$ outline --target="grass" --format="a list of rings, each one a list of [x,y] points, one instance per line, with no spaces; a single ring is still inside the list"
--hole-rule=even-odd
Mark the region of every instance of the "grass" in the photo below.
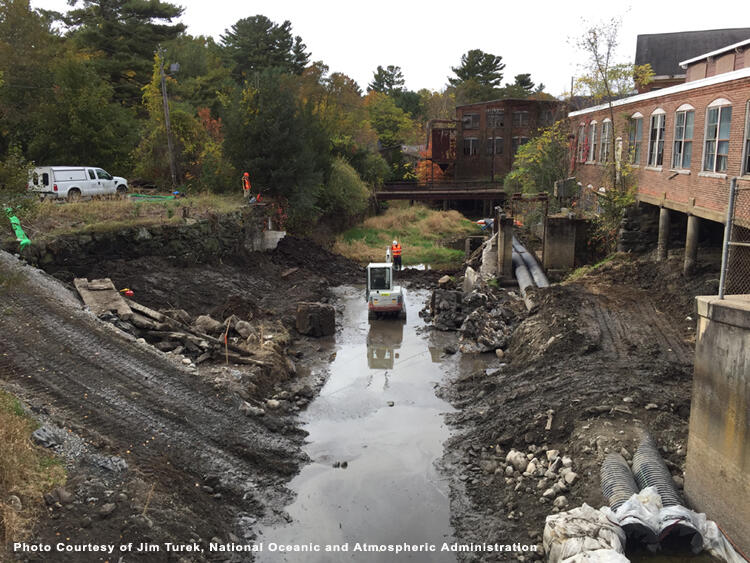
[[[223,214],[240,209],[245,202],[240,194],[229,195],[199,194],[178,199],[159,201],[142,201],[127,199],[95,199],[75,203],[43,201],[21,214],[19,218],[26,233],[32,241],[54,237],[61,234],[71,234],[112,230],[136,226],[149,226],[160,224],[179,223],[186,212],[190,218],[200,219],[212,214]],[[7,221],[3,221],[3,231],[14,237]]]
[[[36,422],[26,414],[20,402],[13,396],[0,390],[0,470],[0,560],[3,560],[3,551],[10,542],[23,540],[29,536],[33,524],[43,509],[43,494],[65,482],[65,472],[60,461],[32,443],[29,435],[37,428]],[[10,505],[9,498],[12,494],[21,500],[21,511]]]
[[[609,255],[600,261],[592,265],[583,266],[576,269],[568,275],[565,279],[566,282],[574,282],[579,280],[598,269],[604,265],[614,260],[622,254],[618,253],[614,253]]]
[[[392,205],[385,213],[367,219],[360,225],[346,231],[339,236],[333,250],[361,263],[384,261],[386,248],[396,239],[401,243],[403,250],[402,260],[404,265],[428,264],[435,268],[446,268],[458,266],[464,258],[464,251],[445,247],[444,242],[482,233],[479,228],[456,211],[434,211],[422,205],[400,206]]]

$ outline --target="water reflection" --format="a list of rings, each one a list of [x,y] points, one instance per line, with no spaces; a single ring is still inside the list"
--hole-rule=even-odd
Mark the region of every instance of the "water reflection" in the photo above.
[[[395,319],[385,319],[383,320],[373,320],[369,321],[369,331],[367,337],[367,364],[370,369],[383,370],[394,369],[395,361],[399,356],[399,351],[402,345],[404,328],[406,321]]]

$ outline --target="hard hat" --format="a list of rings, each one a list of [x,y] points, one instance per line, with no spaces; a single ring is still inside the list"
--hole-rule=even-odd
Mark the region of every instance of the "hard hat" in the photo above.
[[[245,177],[249,176],[249,173],[248,172],[244,172],[244,176],[247,176]]]
[[[397,242],[395,239],[393,242],[393,245],[396,245],[397,243]]]

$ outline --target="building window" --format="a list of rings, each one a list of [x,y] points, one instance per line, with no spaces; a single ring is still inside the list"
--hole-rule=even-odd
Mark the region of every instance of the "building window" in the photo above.
[[[504,109],[488,109],[486,113],[487,123],[487,129],[498,129],[504,127]]]
[[[609,161],[611,156],[612,130],[612,122],[608,120],[605,120],[602,125],[600,151],[599,158],[600,162],[604,163]]]
[[[596,155],[596,128],[597,122],[592,122],[589,126],[589,136],[588,141],[589,145],[589,149],[587,157],[587,161],[591,162],[595,161]]]
[[[746,175],[750,174],[750,100],[746,106],[746,120],[745,127],[744,150],[743,169],[742,174]]]
[[[631,118],[630,122],[629,137],[629,146],[630,162],[636,165],[640,165],[641,155],[641,148],[643,132],[643,120],[641,116],[637,118]]]
[[[723,173],[727,172],[728,162],[729,142],[732,108],[729,104],[716,107],[709,107],[707,111],[703,171]]]
[[[503,154],[503,149],[504,139],[501,137],[494,137],[496,138],[489,137],[487,140],[486,149],[486,153],[489,157],[494,154],[497,155]]]
[[[513,127],[529,127],[529,111],[513,111]]]
[[[662,166],[663,162],[664,133],[665,125],[665,113],[661,110],[657,110],[661,113],[654,113],[651,117],[649,142],[648,165],[653,167]]]
[[[462,125],[464,129],[479,129],[479,123],[480,117],[478,113],[469,113],[463,114],[462,121]]]
[[[585,162],[586,149],[585,128],[584,124],[579,125],[578,133],[577,160],[580,162]]]
[[[515,155],[517,152],[519,147],[529,141],[527,137],[513,137],[512,140],[512,153]]]
[[[692,144],[694,125],[694,111],[691,109],[686,109],[681,111],[677,111],[675,117],[675,130],[672,168],[676,169],[689,169],[691,165]]]
[[[470,138],[464,138],[463,143],[463,151],[464,155],[469,156],[474,156],[478,154],[478,148],[479,142],[478,138],[468,137]]]
[[[541,113],[540,120],[540,125],[543,127],[548,127],[554,124],[554,112],[550,109],[546,109]]]

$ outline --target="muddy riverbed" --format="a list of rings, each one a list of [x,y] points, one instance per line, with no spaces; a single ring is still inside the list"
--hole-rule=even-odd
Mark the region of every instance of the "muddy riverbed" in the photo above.
[[[394,552],[356,553],[365,544],[400,546],[404,544],[438,546],[452,541],[448,483],[437,467],[449,432],[443,417],[454,409],[435,395],[435,389],[455,362],[444,355],[434,335],[426,333],[418,312],[429,295],[423,291],[410,291],[407,297],[408,314],[406,322],[395,319],[368,320],[362,289],[349,286],[337,289],[338,308],[343,311],[342,328],[337,335],[335,358],[328,367],[328,378],[319,395],[299,417],[308,435],[304,449],[311,460],[289,484],[296,500],[283,511],[270,514],[259,531],[257,542],[264,544],[264,551],[259,554],[259,561],[340,561],[352,559],[371,561],[393,560]],[[456,558],[450,553],[416,551],[398,557],[415,561],[452,561]],[[274,544],[297,545],[319,545],[323,551],[281,554],[269,551]],[[326,546],[344,550],[338,553],[326,552]]]

